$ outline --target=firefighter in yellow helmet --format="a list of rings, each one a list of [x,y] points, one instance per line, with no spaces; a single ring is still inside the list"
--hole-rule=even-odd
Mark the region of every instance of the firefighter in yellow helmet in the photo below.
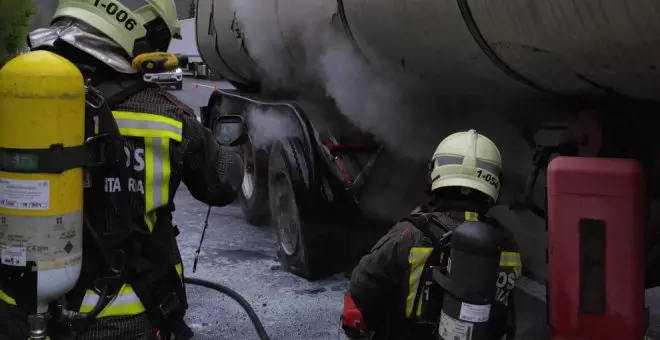
[[[133,58],[144,53],[159,51],[166,52],[172,38],[180,38],[180,29],[174,0],[146,0],[141,8],[132,8],[116,0],[60,0],[50,27],[35,30],[29,34],[28,43],[31,50],[44,49],[57,53],[75,64],[92,87],[104,97],[111,110],[106,110],[110,120],[87,114],[86,137],[90,138],[115,131],[116,139],[104,165],[88,169],[85,180],[84,208],[85,224],[83,266],[78,284],[63,300],[64,310],[74,312],[53,316],[49,331],[50,338],[103,339],[148,339],[167,338],[172,334],[178,339],[189,339],[193,334],[183,321],[187,303],[182,281],[183,269],[175,237],[179,232],[172,222],[173,198],[182,181],[195,198],[209,205],[222,206],[232,202],[242,181],[243,165],[241,158],[234,150],[221,147],[209,131],[198,122],[192,110],[165,91],[144,81],[141,74],[132,65]],[[23,290],[35,287],[16,287],[6,277],[0,290],[0,339],[27,339],[29,335],[21,298]],[[58,322],[62,317],[71,317],[64,326]]]
[[[461,334],[450,334],[452,329],[440,330],[446,334],[438,334],[442,305],[443,289],[433,283],[429,266],[447,266],[449,254],[445,242],[447,233],[466,221],[483,221],[500,229],[505,240],[501,260],[497,279],[493,277],[492,285],[497,285],[496,302],[491,313],[491,319],[495,328],[491,339],[512,338],[515,332],[512,304],[512,291],[522,269],[516,243],[508,230],[485,216],[496,203],[500,192],[502,162],[499,150],[491,140],[473,130],[455,133],[445,138],[438,146],[430,163],[429,174],[433,199],[399,222],[374,246],[369,254],[363,257],[352,273],[347,299],[352,299],[365,321],[351,324],[362,324],[365,329],[355,330],[342,320],[347,336],[373,334],[373,340],[410,339],[422,340],[463,338]]]

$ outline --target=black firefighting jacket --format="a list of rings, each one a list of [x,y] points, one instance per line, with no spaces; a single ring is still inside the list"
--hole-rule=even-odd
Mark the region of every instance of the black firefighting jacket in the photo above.
[[[122,206],[108,206],[99,210],[98,202],[115,202],[128,199],[130,203],[131,217],[136,226],[145,234],[151,235],[154,241],[147,245],[141,245],[142,258],[145,262],[151,262],[154,272],[166,263],[170,264],[180,278],[183,273],[183,268],[175,237],[179,232],[173,224],[174,197],[181,183],[185,184],[192,196],[204,203],[215,206],[224,206],[234,201],[243,178],[243,163],[235,152],[222,148],[215,140],[210,130],[197,121],[192,110],[166,91],[157,87],[147,87],[118,104],[112,107],[112,114],[125,141],[124,150],[126,156],[123,173],[113,169],[91,173],[91,185],[85,191],[85,212],[96,230],[111,230],[122,221]],[[120,287],[116,298],[99,314],[99,318],[114,316],[118,317],[136,315],[146,312],[152,323],[161,329],[165,326],[185,327],[174,323],[179,322],[180,317],[165,316],[159,326],[153,315],[159,304],[169,299],[166,290],[173,290],[179,297],[180,308],[185,309],[187,305],[184,291],[179,278],[164,273],[161,279],[150,280],[145,277],[155,275],[146,270],[140,275],[135,269],[132,275],[126,275],[126,284]],[[93,260],[84,263],[82,276],[77,287],[88,290],[82,295],[80,289],[71,293],[73,304],[82,312],[90,312],[98,301],[98,292],[89,291],[96,283],[92,280],[104,275],[99,262]],[[173,286],[164,290],[157,296],[149,297],[144,296],[165,285],[168,281]],[[145,249],[159,248],[149,255]],[[95,128],[88,125],[88,133]],[[137,285],[144,285],[141,292]],[[176,332],[176,328],[164,330]]]
[[[378,340],[389,339],[437,339],[438,324],[440,317],[442,293],[437,285],[433,285],[421,275],[425,266],[446,264],[448,258],[429,258],[432,242],[420,229],[415,227],[410,221],[403,220],[398,223],[374,246],[369,254],[363,257],[352,273],[349,290],[356,304],[363,314],[367,327],[374,331]],[[505,235],[506,244],[501,255],[498,277],[493,279],[493,284],[497,285],[496,297],[497,301],[492,318],[502,325],[502,335],[506,333],[515,333],[515,322],[513,312],[513,290],[516,280],[521,274],[522,267],[516,243],[509,230],[498,225]],[[428,223],[426,228],[439,238],[448,231],[468,220],[478,219],[483,221],[484,210],[473,211],[468,204],[456,203],[445,203],[433,212],[424,211],[420,213],[434,215],[436,223]],[[416,295],[421,292],[422,296],[417,299]],[[426,285],[419,289],[419,284]]]

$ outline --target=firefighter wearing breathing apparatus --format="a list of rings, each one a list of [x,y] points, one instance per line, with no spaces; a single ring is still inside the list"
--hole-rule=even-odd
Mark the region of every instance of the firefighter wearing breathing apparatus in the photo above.
[[[172,38],[181,38],[174,0],[146,0],[144,6],[134,10],[115,0],[60,0],[51,26],[31,32],[27,41],[32,51],[8,63],[0,72],[0,81],[6,89],[30,78],[39,91],[26,91],[29,96],[4,93],[0,122],[2,126],[0,176],[0,200],[0,245],[3,260],[0,266],[0,339],[27,339],[29,335],[26,315],[34,313],[34,296],[49,290],[49,282],[40,275],[26,281],[19,273],[47,268],[40,259],[44,250],[31,241],[48,238],[77,223],[81,230],[71,227],[67,235],[73,242],[62,242],[61,257],[49,262],[52,268],[60,263],[75,263],[64,275],[80,277],[60,292],[67,295],[47,305],[51,317],[47,332],[51,339],[164,339],[173,335],[178,339],[189,339],[193,334],[183,321],[187,303],[182,281],[183,269],[175,237],[179,232],[172,222],[173,198],[182,180],[195,198],[209,205],[222,206],[232,202],[242,181],[244,164],[234,149],[221,147],[210,132],[197,121],[191,109],[158,87],[144,82],[135,61],[142,55],[167,49]],[[19,170],[3,157],[20,148],[35,149],[33,161],[42,163],[29,174],[11,175]],[[26,198],[20,191],[31,189],[22,178],[37,178],[31,192],[32,206],[51,208],[44,213],[28,211],[18,225],[12,212],[19,211],[11,197]],[[27,218],[52,214],[54,227],[45,228],[46,235],[23,226],[38,223]],[[9,136],[24,141],[50,141],[51,145],[14,145]],[[29,112],[20,112],[21,106],[10,104],[30,97]],[[28,239],[28,249],[17,247],[22,236]],[[24,137],[31,124],[44,131],[34,131]],[[40,88],[56,89],[61,81],[61,89],[48,93]],[[54,140],[65,146],[54,151]],[[44,199],[48,194],[48,177],[50,181],[50,202]],[[84,209],[77,216],[76,203]],[[75,182],[78,178],[81,184],[77,193]],[[57,183],[57,175],[68,178]],[[79,100],[79,104],[61,104]],[[82,241],[78,241],[84,223]],[[47,123],[40,123],[39,113]],[[58,296],[42,298],[54,300]]]
[[[362,259],[353,271],[345,304],[342,325],[348,338],[399,339],[488,340],[513,338],[515,331],[512,291],[522,268],[516,243],[509,231],[484,215],[497,203],[500,190],[501,156],[495,144],[489,139],[473,130],[451,134],[439,144],[430,163],[429,171],[432,200],[395,225]],[[353,303],[361,313],[361,320],[356,322],[355,310],[348,310]]]

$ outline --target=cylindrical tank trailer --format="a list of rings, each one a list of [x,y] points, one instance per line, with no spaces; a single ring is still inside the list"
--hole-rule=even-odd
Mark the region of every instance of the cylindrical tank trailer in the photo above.
[[[592,0],[579,2],[569,1],[521,0],[509,1],[461,0],[453,1],[339,0],[259,1],[259,7],[250,7],[250,1],[215,0],[199,1],[197,30],[200,54],[213,70],[237,85],[244,86],[260,82],[260,74],[271,72],[272,66],[257,46],[269,46],[270,51],[280,51],[276,57],[287,62],[289,67],[299,67],[306,53],[299,37],[320,27],[330,28],[350,39],[356,48],[379,72],[390,73],[402,71],[409,75],[429,81],[441,91],[463,93],[517,93],[530,90],[563,95],[607,94],[613,93],[637,99],[657,100],[659,96],[660,73],[656,56],[660,53],[660,4],[653,1]],[[255,29],[264,41],[246,41],[256,35]]]

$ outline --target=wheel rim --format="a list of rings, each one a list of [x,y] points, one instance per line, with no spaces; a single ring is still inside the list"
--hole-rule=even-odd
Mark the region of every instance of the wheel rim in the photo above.
[[[243,181],[241,187],[243,196],[247,201],[251,198],[254,193],[255,177],[255,157],[252,151],[252,147],[249,142],[243,147],[244,161],[244,176]]]
[[[293,256],[297,249],[299,233],[298,234],[299,222],[298,213],[294,195],[292,191],[288,174],[281,172],[277,174],[272,187],[275,191],[275,209],[277,225],[277,231],[279,235],[280,245],[285,254],[289,256]]]
[[[250,174],[246,171],[244,172],[244,176],[242,186],[241,185],[243,195],[248,201],[252,196],[254,192],[254,175]]]

